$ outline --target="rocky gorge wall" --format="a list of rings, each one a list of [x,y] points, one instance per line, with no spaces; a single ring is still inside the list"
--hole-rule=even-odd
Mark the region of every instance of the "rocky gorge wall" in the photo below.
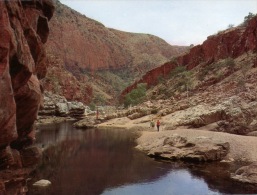
[[[32,149],[30,152],[26,147],[32,143],[34,138],[34,129],[33,124],[37,117],[38,110],[42,99],[42,89],[40,85],[40,79],[45,77],[48,64],[44,44],[46,43],[49,33],[48,21],[53,17],[54,7],[51,0],[36,0],[24,1],[19,0],[15,1],[0,1],[0,75],[1,79],[0,90],[0,163],[0,170],[7,168],[18,166],[19,167],[25,167],[34,164],[28,156],[35,151],[35,158],[39,158],[37,149]],[[0,185],[2,187],[5,185]]]
[[[125,89],[122,93],[122,97],[128,93],[136,87],[138,83],[145,83],[149,86],[157,84],[160,77],[167,77],[173,69],[174,70],[177,66],[185,66],[188,71],[201,64],[206,66],[221,59],[232,58],[236,58],[241,55],[245,53],[250,52],[257,53],[257,16],[248,21],[246,25],[241,26],[223,31],[215,35],[209,36],[206,41],[204,41],[202,45],[198,45],[190,49],[190,50],[187,54],[180,56],[173,60],[162,65],[147,72],[141,79]],[[257,64],[257,59],[255,63]]]
[[[50,61],[52,65],[48,70],[47,75],[43,82],[44,89],[65,97],[68,101],[81,101],[88,104],[98,95],[105,98],[108,103],[115,101],[121,90],[136,78],[140,78],[145,72],[169,60],[171,57],[179,55],[187,50],[189,47],[172,46],[158,37],[147,34],[126,32],[108,28],[99,22],[79,13],[55,0],[56,10],[49,24],[51,30],[49,38],[46,45],[46,50],[50,57]],[[105,71],[109,73],[109,76],[103,75]],[[122,82],[115,82],[117,77]]]

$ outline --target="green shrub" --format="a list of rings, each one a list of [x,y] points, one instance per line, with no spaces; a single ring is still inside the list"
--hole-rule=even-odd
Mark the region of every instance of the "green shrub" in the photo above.
[[[223,78],[224,74],[223,72],[217,72],[215,73],[215,77],[217,80],[221,80]]]
[[[89,105],[90,110],[95,111],[96,110],[96,106],[92,101]]]
[[[96,94],[93,100],[93,102],[97,105],[102,105],[106,103],[106,99],[101,95],[100,94]]]
[[[207,75],[211,72],[211,73],[214,72],[215,68],[219,68],[223,65],[219,63],[211,63],[213,64],[209,64],[207,65],[202,67],[198,75],[198,79],[200,80],[204,80]]]
[[[172,70],[170,74],[170,78],[171,78],[185,71],[186,71],[186,67],[184,66],[178,66],[173,70]]]
[[[225,58],[225,62],[226,66],[231,68],[234,69],[235,65],[236,65],[234,59],[230,57],[226,59]]]

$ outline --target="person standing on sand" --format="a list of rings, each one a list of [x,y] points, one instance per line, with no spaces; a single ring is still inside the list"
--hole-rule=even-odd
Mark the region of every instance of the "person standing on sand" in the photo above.
[[[154,128],[155,124],[153,120],[151,120],[150,125],[150,127]]]
[[[157,126],[157,131],[159,131],[160,123],[160,121],[158,119],[156,124]]]

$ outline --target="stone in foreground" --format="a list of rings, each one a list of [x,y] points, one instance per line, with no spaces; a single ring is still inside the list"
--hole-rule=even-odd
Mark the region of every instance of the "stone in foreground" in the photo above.
[[[46,187],[52,184],[51,183],[51,182],[47,180],[41,179],[43,180],[40,180],[34,183],[33,186],[42,187]]]

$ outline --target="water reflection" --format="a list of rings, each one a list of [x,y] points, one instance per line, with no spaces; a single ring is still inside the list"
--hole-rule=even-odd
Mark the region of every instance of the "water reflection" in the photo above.
[[[71,123],[63,123],[54,125],[42,126],[37,135],[37,144],[44,147],[44,155],[42,163],[33,175],[33,179],[31,183],[40,179],[49,179],[52,183],[51,187],[44,189],[39,189],[29,186],[29,194],[38,195],[54,194],[65,195],[96,195],[131,194],[135,195],[140,194],[165,194],[221,194],[217,191],[221,188],[212,181],[207,185],[205,181],[209,178],[208,174],[195,171],[200,167],[192,167],[190,172],[186,169],[181,169],[180,163],[164,163],[155,161],[149,158],[144,154],[134,149],[134,135],[126,131],[118,130],[99,130],[95,129],[91,130],[83,131],[73,129]],[[223,187],[222,192],[230,193],[230,188]],[[224,178],[217,177],[218,180],[224,181]]]
[[[37,135],[38,139],[38,145],[44,145],[45,150],[42,164],[36,172],[34,180],[43,178],[52,181],[52,187],[42,192],[31,190],[35,194],[101,194],[107,188],[131,183],[135,183],[149,181],[159,178],[163,174],[167,173],[168,169],[164,167],[160,168],[161,163],[157,163],[151,159],[148,159],[144,154],[133,149],[134,144],[132,135],[126,131],[109,131],[97,130],[81,131],[73,129],[70,124],[59,126],[55,125],[51,131],[50,127],[44,126]],[[71,129],[70,131],[66,129]]]
[[[204,182],[192,177],[188,171],[184,170],[174,170],[176,171],[171,171],[166,175],[157,180],[157,181],[140,184],[135,184],[127,185],[112,189],[108,189],[103,192],[102,195],[111,195],[120,194],[125,195],[138,194],[157,195],[155,194],[172,195],[188,195],[192,194],[203,195],[209,194],[216,195],[220,194],[220,193],[212,191],[209,190],[207,185]]]

